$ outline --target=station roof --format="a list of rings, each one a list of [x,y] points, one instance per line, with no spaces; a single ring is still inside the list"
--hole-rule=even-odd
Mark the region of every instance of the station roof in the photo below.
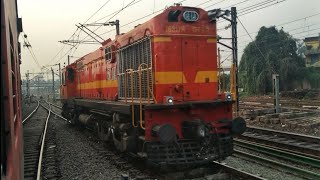
[[[320,33],[319,36],[307,37],[304,39],[304,42],[316,41],[320,41]]]

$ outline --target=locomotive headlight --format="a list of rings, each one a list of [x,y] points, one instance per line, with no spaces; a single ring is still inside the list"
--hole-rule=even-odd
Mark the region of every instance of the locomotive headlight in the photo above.
[[[232,97],[231,93],[227,93],[225,94],[226,100],[227,101],[232,101]]]
[[[194,22],[198,20],[199,18],[199,14],[195,11],[185,11],[183,14],[183,20],[189,22]]]
[[[173,105],[174,104],[174,100],[172,96],[164,96],[164,100],[163,98],[164,101],[163,102],[168,105]]]

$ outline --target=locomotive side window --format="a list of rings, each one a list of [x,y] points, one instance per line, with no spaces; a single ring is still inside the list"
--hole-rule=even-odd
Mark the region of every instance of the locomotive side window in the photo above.
[[[67,71],[68,72],[67,77],[70,82],[73,82],[74,80],[75,72],[72,68],[68,68]]]
[[[65,77],[66,71],[64,72],[62,72],[62,78],[61,80],[62,82],[61,81],[62,85],[66,85],[65,82]]]
[[[105,49],[105,58],[108,62],[109,61],[112,59],[112,55],[111,46],[110,46],[106,48]]]

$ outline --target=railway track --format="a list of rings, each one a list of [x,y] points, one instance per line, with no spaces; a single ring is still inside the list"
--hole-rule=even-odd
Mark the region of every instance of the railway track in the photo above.
[[[271,146],[291,153],[298,154],[309,157],[319,159],[320,155],[320,138],[318,137],[305,135],[274,130],[270,129],[254,127],[252,126],[248,126],[246,132],[237,138],[240,139],[258,143]]]
[[[47,104],[51,104],[50,105],[55,107],[61,110],[62,108],[62,107],[53,103],[48,103],[50,102],[46,101]]]
[[[37,107],[23,120],[24,140],[24,179],[55,179],[59,178],[59,169],[57,168],[57,164],[55,156],[55,131],[52,129],[50,129],[50,120],[52,117],[52,112],[50,106],[48,107],[45,106],[38,101]]]
[[[228,173],[232,175],[236,178],[239,178],[247,180],[265,180],[265,179],[257,175],[252,174],[242,170],[232,167],[220,162],[214,162],[214,165],[222,169],[223,171]]]
[[[320,179],[320,173],[311,171],[301,168],[291,165],[267,158],[261,157],[260,156],[249,153],[248,153],[244,151],[235,150],[234,152],[234,156],[247,159],[247,160],[261,163],[262,164],[267,167],[273,168],[274,169],[281,170],[287,173],[293,174],[301,178],[306,179]]]
[[[306,100],[292,100],[282,99],[281,101],[280,99],[280,104],[285,107],[296,107],[311,106],[320,107],[320,101],[318,100],[312,100],[314,101]],[[249,102],[256,103],[260,103],[261,106],[266,105],[274,104],[273,103],[273,99],[245,99],[240,102],[245,103],[251,103]]]
[[[309,136],[298,134],[279,131],[268,129],[253,127],[248,127],[247,131],[234,141],[235,147],[235,156],[252,160],[257,161],[267,166],[271,166],[296,175],[300,177],[311,179],[320,179],[320,175],[318,170],[320,169],[320,138],[318,137]],[[241,149],[245,149],[271,158],[267,158],[258,156],[247,152]],[[308,169],[313,169],[317,171],[308,170]],[[287,163],[283,163],[284,160]],[[299,164],[298,166],[293,164]],[[308,168],[302,168],[307,166]]]

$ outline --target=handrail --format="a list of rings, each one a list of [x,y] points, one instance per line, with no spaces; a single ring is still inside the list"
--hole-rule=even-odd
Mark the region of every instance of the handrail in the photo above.
[[[127,73],[125,73],[124,76],[124,88],[125,100],[126,105],[127,103]]]
[[[131,82],[131,101],[132,109],[131,107],[132,113],[131,111],[132,115],[132,126],[134,127],[138,127],[138,125],[135,125],[135,119],[134,115],[135,117],[134,109],[134,105],[133,90],[134,86],[133,85],[133,80],[134,82],[133,77],[133,69],[128,69],[125,71],[130,72]]]
[[[145,66],[147,70],[147,91],[148,97],[147,95],[148,100],[148,104],[150,104],[150,95],[149,78],[149,68],[148,64],[144,63],[143,63],[141,64],[140,64],[138,68],[139,72],[139,93],[140,109],[140,127],[143,129],[145,129],[144,125],[143,127],[142,114],[142,77],[141,79],[142,71],[142,66]]]

